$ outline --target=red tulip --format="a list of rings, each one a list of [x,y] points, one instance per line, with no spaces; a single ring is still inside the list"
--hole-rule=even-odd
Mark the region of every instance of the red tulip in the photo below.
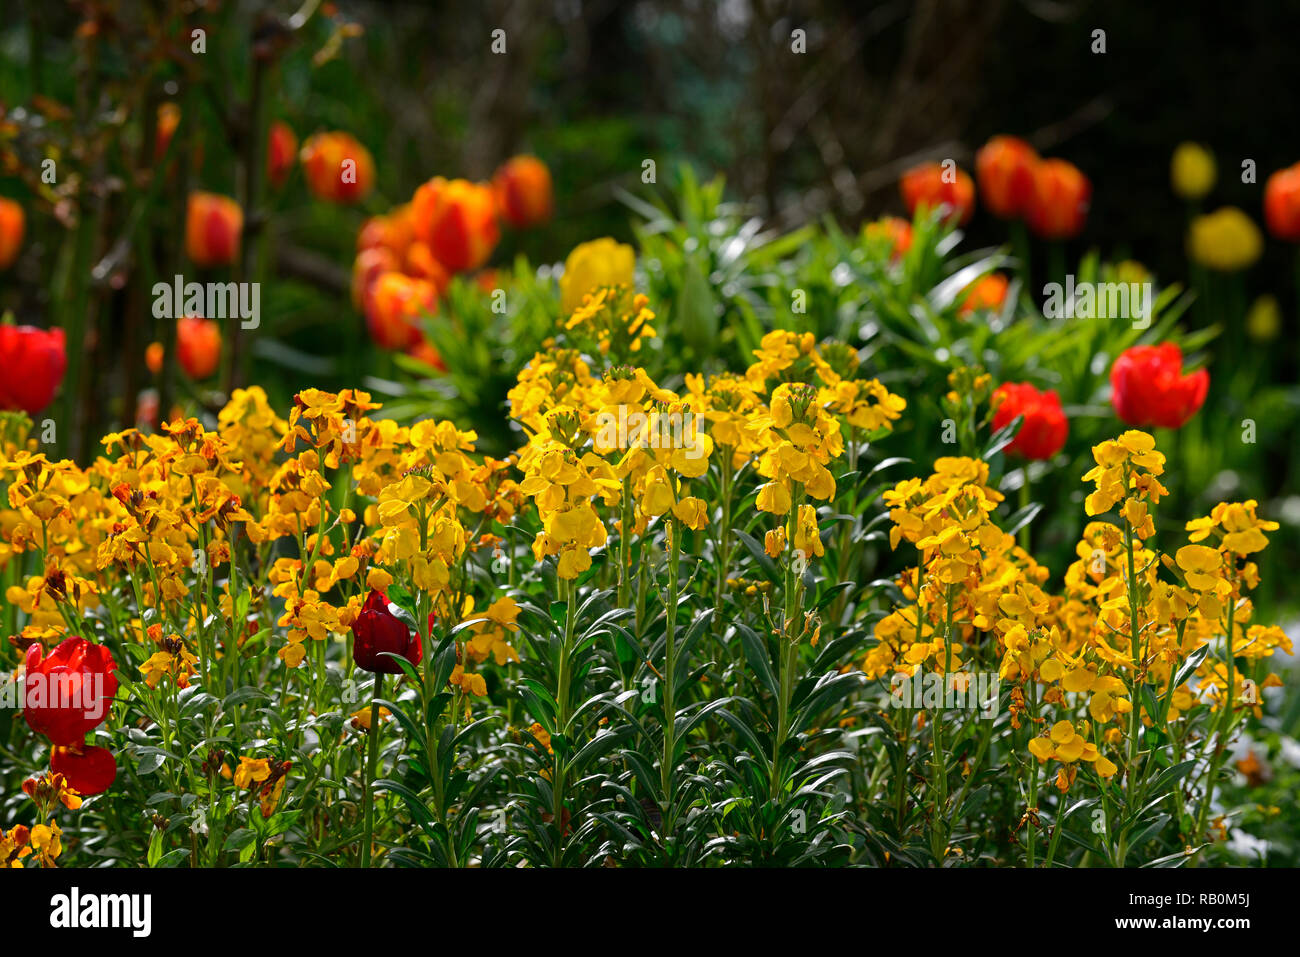
[[[492,183],[501,217],[514,228],[525,228],[543,223],[551,217],[553,210],[553,195],[551,175],[546,165],[534,156],[520,155],[510,159],[497,170]]]
[[[26,656],[26,685],[24,715],[30,728],[46,737],[56,746],[81,746],[85,736],[105,720],[110,702],[117,692],[118,682],[113,672],[117,667],[107,647],[93,644],[82,637],[70,637],[61,642],[48,657],[43,657],[43,646],[38,642],[28,648]]]
[[[1112,402],[1120,419],[1132,426],[1181,428],[1205,402],[1209,379],[1207,370],[1201,369],[1187,375],[1182,374],[1182,350],[1170,341],[1157,346],[1134,346],[1124,351],[1116,360],[1111,370]]]
[[[296,157],[297,139],[292,129],[282,121],[276,121],[270,127],[268,137],[267,175],[270,183],[278,188],[287,180]]]
[[[193,381],[205,380],[216,371],[220,359],[222,340],[219,324],[215,321],[193,316],[186,316],[177,321],[177,358],[186,375]]]
[[[82,796],[93,796],[108,790],[116,779],[117,769],[113,753],[104,747],[72,745],[54,747],[51,754],[51,771],[64,775],[68,784]]]
[[[1014,438],[1006,447],[1007,453],[1033,460],[1046,460],[1055,456],[1064,446],[1068,432],[1068,422],[1055,389],[1041,392],[1030,383],[1002,383],[993,394],[995,412],[992,426],[995,431],[1004,427],[1017,417],[1023,415],[1024,419]]]
[[[243,225],[243,213],[241,207],[231,198],[202,191],[191,193],[188,201],[185,242],[187,255],[197,266],[204,267],[231,265],[238,256]]]
[[[909,214],[915,216],[918,207],[945,209],[944,218],[948,224],[963,225],[969,221],[974,212],[975,192],[974,184],[969,174],[954,166],[948,168],[938,163],[929,163],[907,170],[900,179],[900,191]]]
[[[1039,161],[1038,155],[1029,144],[1018,138],[1006,135],[993,137],[976,153],[975,168],[980,191],[985,207],[1002,219],[1017,219],[1025,216],[1034,190],[1035,168]]]
[[[422,646],[419,633],[413,633],[404,622],[390,612],[385,593],[372,589],[361,610],[351,627],[354,637],[353,655],[356,666],[371,673],[384,674],[399,674],[403,671],[398,663],[384,654],[389,653],[403,657],[413,665],[419,666],[422,655]]]
[[[0,324],[0,368],[5,372],[0,378],[0,410],[21,410],[33,416],[49,405],[62,380],[66,366],[65,335],[61,328],[44,330],[29,326],[12,326]]]
[[[1092,189],[1090,181],[1077,167],[1065,160],[1050,159],[1039,163],[1035,166],[1034,187],[1029,203],[1027,218],[1030,228],[1043,239],[1071,239],[1081,231],[1086,220]]]
[[[18,202],[5,198],[0,198],[0,269],[7,269],[16,259],[21,246],[25,230],[25,216],[23,208]]]
[[[1274,237],[1285,241],[1300,242],[1300,162],[1290,167],[1274,172],[1266,181],[1264,197],[1265,220],[1269,231]]]

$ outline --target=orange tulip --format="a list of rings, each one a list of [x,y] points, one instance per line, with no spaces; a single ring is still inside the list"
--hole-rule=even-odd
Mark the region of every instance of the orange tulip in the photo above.
[[[453,272],[476,269],[486,261],[499,239],[494,193],[490,187],[460,179],[448,181],[440,177],[436,177],[417,189],[412,202],[412,212],[416,237],[429,245],[434,256],[444,267]]]
[[[980,191],[985,206],[996,216],[1006,219],[1021,218],[1026,214],[1034,188],[1034,170],[1040,158],[1030,145],[1017,137],[1005,136],[994,136],[976,153],[975,168]]]
[[[268,137],[267,175],[269,182],[275,187],[281,187],[289,176],[296,156],[297,138],[292,129],[283,121],[276,121],[270,127]]]
[[[366,220],[358,234],[357,241],[357,250],[379,247],[387,248],[399,261],[405,259],[408,248],[413,238],[413,230],[409,211],[411,206],[407,204],[393,209],[386,215],[373,216]]]
[[[965,316],[979,309],[999,309],[1003,304],[1010,284],[1006,276],[996,273],[992,273],[981,278],[966,289],[959,310],[959,315]]]
[[[208,378],[216,371],[220,358],[222,338],[218,322],[195,316],[186,316],[177,321],[177,358],[181,367],[189,378],[196,381]]]
[[[190,259],[200,267],[230,265],[238,257],[243,221],[242,209],[233,199],[213,193],[195,192],[189,196],[186,227],[186,251]]]
[[[368,150],[350,134],[342,131],[317,133],[304,142],[300,156],[309,189],[317,198],[331,202],[348,204],[357,202],[365,198],[373,188],[375,175],[373,158]]]
[[[891,259],[897,260],[907,253],[912,243],[912,225],[901,217],[889,216],[867,224],[863,229],[863,236],[868,239],[882,239],[889,242]]]
[[[364,303],[367,326],[372,338],[383,348],[405,350],[415,345],[422,336],[417,321],[422,315],[435,313],[437,309],[437,293],[432,283],[396,272],[387,272],[378,276],[372,283]]]
[[[1077,167],[1065,160],[1051,159],[1040,162],[1035,168],[1034,187],[1028,210],[1027,220],[1031,230],[1041,237],[1051,239],[1063,239],[1075,237],[1082,229],[1086,220],[1092,189],[1090,181]]]
[[[25,230],[25,216],[23,208],[18,202],[5,198],[0,198],[0,269],[8,268],[16,259],[22,244]]]
[[[433,284],[438,294],[442,294],[450,283],[450,275],[447,270],[435,257],[427,244],[416,240],[408,246],[404,270],[407,274],[427,281]]]
[[[522,229],[543,223],[549,219],[553,212],[553,195],[551,175],[546,165],[534,156],[520,155],[510,159],[498,169],[493,179],[493,186],[500,215],[511,226]]]
[[[181,112],[179,105],[173,102],[164,102],[157,107],[154,150],[154,161],[160,160],[166,152],[174,132],[180,122]]]
[[[1290,167],[1274,172],[1266,181],[1264,197],[1265,222],[1269,231],[1275,238],[1292,242],[1300,242],[1300,162]]]
[[[975,199],[974,182],[968,174],[955,166],[947,170],[941,163],[926,163],[904,172],[900,180],[900,191],[909,214],[915,216],[918,208],[945,209],[944,218],[949,225],[964,225],[973,215]]]
[[[364,311],[370,289],[376,279],[384,273],[400,271],[400,264],[392,252],[387,247],[377,246],[360,250],[354,262],[351,289],[352,301],[355,308]]]
[[[159,374],[162,370],[165,351],[162,343],[156,341],[149,344],[146,349],[145,354],[145,358],[146,366],[151,373],[155,375]]]
[[[408,355],[441,372],[446,372],[447,368],[436,348],[426,339],[421,337],[417,343],[406,351]]]

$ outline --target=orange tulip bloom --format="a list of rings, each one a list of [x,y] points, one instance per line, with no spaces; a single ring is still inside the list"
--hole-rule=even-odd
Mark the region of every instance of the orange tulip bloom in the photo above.
[[[446,268],[435,257],[427,244],[416,240],[408,248],[406,255],[404,273],[431,282],[440,296],[450,284],[450,275]]]
[[[1009,285],[1007,277],[998,273],[991,273],[976,281],[966,290],[959,308],[959,315],[965,316],[979,309],[999,309],[1005,300]]]
[[[348,132],[337,131],[314,134],[303,144],[300,156],[309,189],[317,198],[331,202],[348,204],[357,202],[365,198],[373,188],[375,175],[373,158],[368,150]]]
[[[520,155],[510,159],[498,169],[492,181],[501,218],[515,228],[526,228],[546,222],[553,214],[553,195],[551,175],[546,165],[534,156]]]
[[[911,224],[900,217],[888,216],[867,224],[862,231],[865,238],[872,239],[883,239],[889,242],[891,259],[896,260],[904,256],[911,247],[913,238]]]
[[[918,208],[946,209],[944,220],[951,225],[964,225],[973,215],[975,199],[974,183],[969,174],[955,167],[948,173],[940,163],[926,163],[904,172],[900,180],[900,191],[909,214],[915,216]]]
[[[238,257],[243,223],[242,209],[233,199],[213,193],[195,192],[189,196],[186,227],[186,253],[197,266],[206,267],[229,265]]]
[[[421,337],[418,342],[407,351],[408,355],[441,372],[446,372],[447,368],[436,348],[426,339]]]
[[[1038,155],[1029,144],[1018,138],[1006,135],[993,137],[977,152],[975,164],[976,175],[984,204],[994,215],[1006,219],[1021,218],[1026,214],[1034,188],[1034,170],[1039,161]]]
[[[374,341],[383,348],[405,350],[417,344],[421,337],[418,321],[422,315],[435,313],[437,309],[437,293],[432,283],[396,272],[385,272],[372,282],[364,303],[367,327]]]
[[[297,145],[297,137],[291,128],[283,121],[275,121],[270,127],[268,137],[267,175],[269,182],[275,187],[281,187],[288,177],[296,157]]]
[[[154,152],[155,161],[160,160],[167,150],[174,132],[180,122],[181,112],[179,105],[173,102],[164,102],[157,107]]]
[[[1274,172],[1266,181],[1264,197],[1265,222],[1269,231],[1275,238],[1292,242],[1300,242],[1300,162],[1290,167]]]
[[[16,259],[22,244],[25,231],[25,216],[23,208],[18,202],[5,198],[0,198],[0,269],[8,268]]]
[[[487,260],[499,239],[495,198],[491,187],[461,179],[447,181],[439,176],[417,188],[412,204],[415,233],[418,239],[428,244],[434,256],[444,267],[453,272],[476,269]]]
[[[410,204],[394,208],[386,215],[373,216],[366,220],[358,234],[357,241],[357,252],[369,248],[382,247],[388,249],[400,261],[405,259],[408,248],[413,238],[413,229],[410,213]]]
[[[196,381],[208,378],[216,371],[220,359],[222,338],[218,322],[195,316],[186,316],[177,321],[177,360],[187,376]]]
[[[1065,160],[1050,159],[1041,162],[1035,167],[1034,189],[1029,206],[1027,220],[1031,230],[1041,237],[1051,239],[1073,238],[1082,230],[1086,220],[1092,189],[1090,181],[1077,167]]]

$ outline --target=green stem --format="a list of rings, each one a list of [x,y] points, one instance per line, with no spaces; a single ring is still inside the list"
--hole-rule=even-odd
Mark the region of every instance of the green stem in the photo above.
[[[378,672],[374,678],[370,713],[369,746],[363,801],[364,832],[361,852],[360,867],[364,869],[370,866],[374,821],[374,801],[373,784],[377,772],[380,730],[380,701],[383,691],[384,675]]]

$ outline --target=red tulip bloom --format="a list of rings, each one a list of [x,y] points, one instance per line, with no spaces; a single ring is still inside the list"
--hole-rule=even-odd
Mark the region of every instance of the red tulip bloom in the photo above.
[[[1290,167],[1274,172],[1266,181],[1264,197],[1265,220],[1269,231],[1274,237],[1285,241],[1300,242],[1300,162]]]
[[[232,264],[238,257],[243,226],[243,211],[233,199],[212,193],[198,191],[191,194],[188,201],[185,239],[187,256],[199,267],[223,266]]]
[[[191,380],[198,381],[208,378],[215,372],[220,361],[222,338],[219,323],[196,316],[184,316],[177,322],[177,357],[184,372]]]
[[[422,659],[422,644],[418,634],[413,634],[406,624],[389,611],[389,604],[385,593],[372,589],[352,626],[354,638],[353,656],[357,667],[375,674],[399,674],[403,671],[396,661],[383,655],[390,653],[403,657],[417,667]]]
[[[22,205],[12,200],[0,197],[0,270],[8,268],[18,256],[25,230],[25,215]]]
[[[1023,415],[1024,419],[1014,438],[1006,448],[1007,453],[1033,460],[1046,460],[1055,456],[1064,446],[1068,432],[1068,423],[1055,389],[1041,392],[1030,383],[1003,383],[993,394],[995,409],[993,427],[995,431],[1004,427],[1017,417]]]
[[[70,637],[61,642],[48,657],[43,657],[43,647],[38,641],[27,649],[24,717],[31,729],[45,736],[56,746],[81,746],[86,735],[105,721],[109,706],[118,689],[118,682],[113,672],[117,667],[107,647],[93,644],[82,637]]]
[[[66,366],[65,333],[59,328],[44,330],[29,326],[0,325],[0,368],[5,370],[0,379],[0,410],[21,410],[33,416],[49,405],[62,380]]]
[[[520,155],[510,159],[497,170],[492,183],[501,217],[512,226],[520,229],[538,225],[550,219],[553,212],[553,193],[551,176],[548,167],[540,160],[530,155]]]
[[[1026,215],[1034,191],[1035,169],[1039,161],[1038,155],[1028,143],[1013,136],[995,136],[977,152],[975,163],[976,176],[984,204],[994,215],[1004,219],[1018,219]]]
[[[107,791],[116,778],[117,769],[113,753],[102,746],[55,746],[51,755],[51,770],[64,775],[68,784],[82,796],[93,796]]]
[[[1183,376],[1181,350],[1175,343],[1167,342],[1157,346],[1134,346],[1124,351],[1116,360],[1111,370],[1112,402],[1120,419],[1132,426],[1181,428],[1205,402],[1210,377],[1204,368]]]
[[[1027,220],[1030,227],[1038,236],[1049,239],[1065,239],[1075,237],[1083,228],[1091,200],[1092,186],[1087,177],[1073,164],[1061,159],[1048,159],[1035,166],[1034,187],[1028,208]]]
[[[956,167],[946,168],[940,163],[929,163],[907,170],[900,179],[900,191],[909,214],[915,216],[918,207],[943,208],[945,221],[950,224],[963,225],[969,221],[974,212],[975,196],[974,182],[967,173]]]

